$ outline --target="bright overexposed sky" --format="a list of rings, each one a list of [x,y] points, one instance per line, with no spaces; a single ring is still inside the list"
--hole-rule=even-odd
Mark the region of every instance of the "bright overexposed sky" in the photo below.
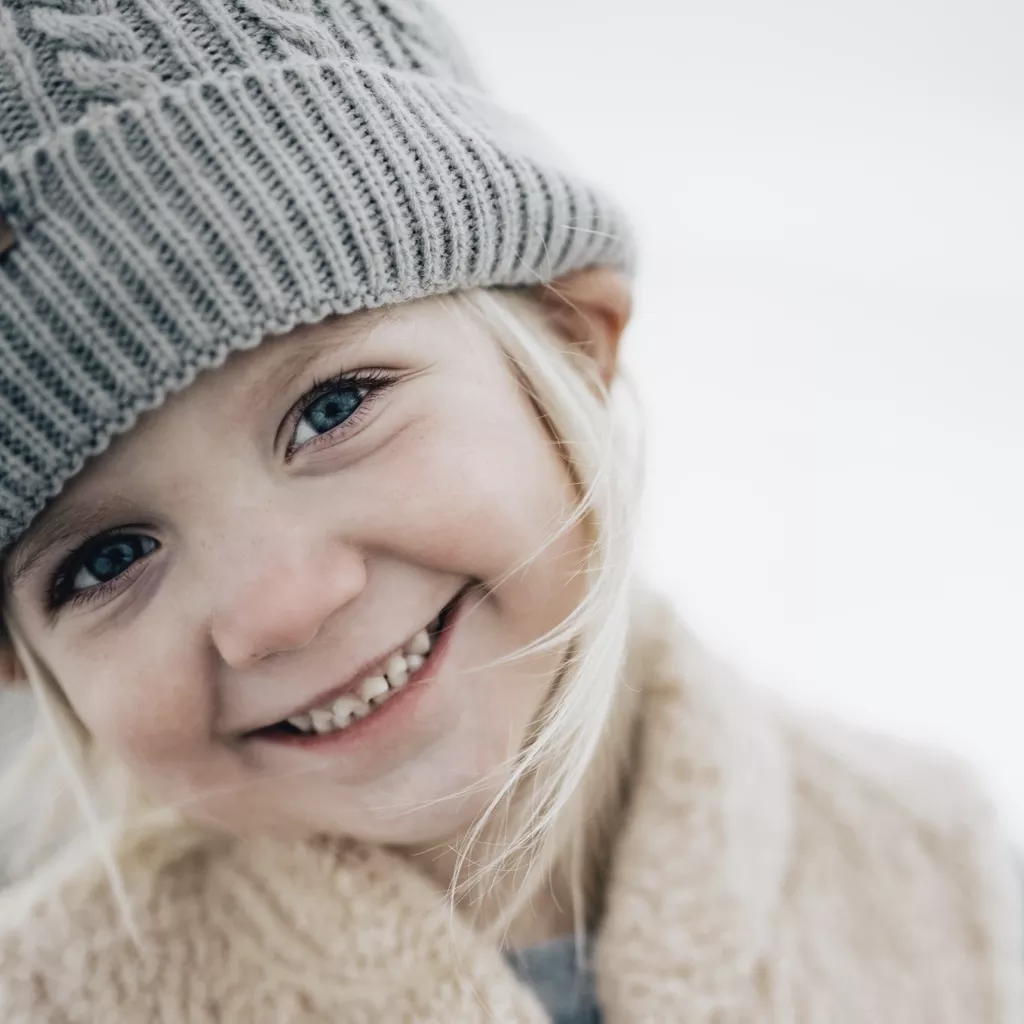
[[[581,170],[616,192],[637,218],[642,247],[636,319],[626,342],[626,359],[646,404],[650,449],[644,556],[648,571],[700,631],[753,677],[848,718],[955,748],[977,764],[1018,839],[1024,838],[1024,261],[1024,6],[1014,0],[858,0],[856,4],[691,0],[440,0],[498,97],[539,122]]]

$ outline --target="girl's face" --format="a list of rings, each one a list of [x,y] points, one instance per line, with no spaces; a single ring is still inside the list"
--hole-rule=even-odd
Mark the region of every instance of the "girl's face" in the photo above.
[[[376,842],[419,844],[446,840],[468,824],[497,791],[562,662],[564,650],[490,666],[558,624],[580,600],[584,537],[574,528],[534,558],[575,499],[569,477],[539,418],[487,332],[440,301],[428,300],[304,327],[232,357],[151,412],[78,475],[22,539],[6,569],[11,576],[35,553],[40,554],[15,582],[9,578],[10,607],[31,647],[50,668],[96,743],[119,758],[152,796],[190,816],[236,829],[278,827],[335,831]]]

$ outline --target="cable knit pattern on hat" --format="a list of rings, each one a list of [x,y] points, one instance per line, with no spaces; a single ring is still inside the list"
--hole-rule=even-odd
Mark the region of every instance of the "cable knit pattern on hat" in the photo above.
[[[116,0],[96,0],[92,5],[71,13],[51,5],[30,8],[31,22],[39,39],[50,46],[50,57],[55,59],[55,72],[80,90],[77,95],[67,89],[59,97],[67,106],[62,120],[73,118],[84,106],[87,110],[95,101],[112,102],[137,98],[159,84],[159,78],[147,67],[140,42],[133,32],[117,19]]]
[[[639,604],[625,683],[642,691],[638,741],[625,824],[607,851],[610,866],[605,913],[596,938],[596,980],[608,1024],[1021,1024],[1021,904],[1013,866],[987,806],[961,768],[939,757],[809,718],[759,694],[652,601]],[[543,1024],[544,1012],[495,947],[445,908],[438,895],[406,861],[380,850],[340,840],[213,839],[187,833],[139,842],[125,858],[126,877],[143,946],[132,946],[98,864],[82,851],[0,896],[0,1019],[6,1024],[153,1024],[268,1024]]]
[[[457,39],[435,10],[414,0],[0,0],[0,217],[13,230],[14,246],[0,256],[0,556],[91,455],[203,370],[263,338],[330,315],[476,286],[527,286],[595,263],[632,270],[633,254],[629,225],[617,205],[567,169],[548,139],[496,105],[484,90]]]

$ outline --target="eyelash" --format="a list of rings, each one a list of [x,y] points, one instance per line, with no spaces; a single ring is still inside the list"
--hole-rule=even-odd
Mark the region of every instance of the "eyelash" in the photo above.
[[[295,414],[289,417],[293,433],[303,415],[319,398],[333,390],[346,386],[360,389],[366,392],[356,410],[338,426],[296,447],[289,442],[285,457],[290,459],[296,451],[311,447],[320,447],[319,442],[334,438],[341,432],[346,432],[359,423],[372,406],[373,402],[397,382],[397,376],[394,372],[379,368],[345,372],[325,379],[314,378],[313,382],[296,407]]]
[[[104,595],[122,586],[132,578],[137,566],[142,564],[143,559],[138,559],[122,573],[110,580],[101,582],[85,590],[72,592],[66,589],[91,551],[123,538],[130,538],[138,535],[121,531],[97,537],[78,548],[62,565],[57,571],[48,592],[48,607],[51,612],[100,598]]]
[[[310,387],[288,416],[292,437],[302,418],[318,399],[333,390],[348,386],[365,392],[356,410],[346,419],[335,427],[297,446],[289,442],[284,456],[289,462],[295,453],[307,448],[320,447],[319,442],[332,439],[358,425],[375,400],[397,383],[398,375],[385,369],[374,369],[344,372],[325,379],[314,378]],[[133,571],[145,561],[145,557],[137,559],[130,567],[116,577],[80,591],[73,592],[66,590],[90,552],[118,539],[138,536],[121,530],[93,538],[82,545],[58,567],[49,586],[47,604],[51,612],[101,598],[106,594],[121,587],[131,578]]]
[[[122,587],[133,578],[137,566],[141,565],[144,559],[140,557],[113,579],[98,583],[93,587],[75,592],[68,589],[74,581],[79,570],[91,551],[124,538],[137,537],[123,528],[114,534],[101,535],[85,543],[62,563],[55,573],[47,595],[47,604],[51,612],[88,601],[94,601]]]

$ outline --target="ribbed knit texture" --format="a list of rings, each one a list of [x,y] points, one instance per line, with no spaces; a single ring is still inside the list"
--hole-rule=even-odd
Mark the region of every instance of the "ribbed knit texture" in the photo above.
[[[202,369],[220,364],[230,352],[322,317],[480,285],[507,286],[534,284],[589,265],[633,266],[628,224],[614,203],[572,174],[536,130],[493,104],[444,20],[418,0],[0,0],[0,217],[14,232],[14,247],[0,257],[0,555],[87,459]]]
[[[1022,1024],[1021,896],[1007,844],[967,775],[941,757],[834,726],[785,708],[755,691],[659,609],[641,605],[623,684],[642,692],[628,808],[618,834],[608,837],[605,913],[597,928],[594,969],[605,1024]],[[167,837],[139,843],[123,865],[143,946],[133,947],[96,859],[83,852],[0,895],[0,1019],[6,1024],[270,1024],[545,1024],[548,1015],[496,946],[444,907],[437,893],[407,862],[382,849],[344,842],[256,838],[188,843]]]

